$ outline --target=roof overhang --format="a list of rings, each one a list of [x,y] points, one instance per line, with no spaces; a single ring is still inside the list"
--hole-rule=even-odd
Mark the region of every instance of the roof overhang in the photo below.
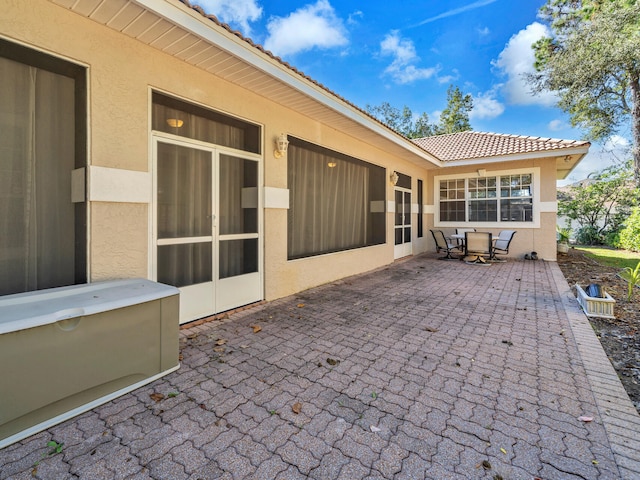
[[[491,163],[502,163],[514,161],[534,159],[552,158],[556,158],[557,180],[566,178],[577,165],[588,153],[590,145],[588,143],[583,146],[561,149],[557,150],[541,151],[498,156],[473,158],[469,159],[454,160],[445,162],[446,167],[475,165]]]
[[[160,51],[264,97],[382,150],[401,157],[423,168],[438,168],[443,166],[443,162],[367,114],[243,37],[177,0],[50,0],[58,5],[131,37]]]

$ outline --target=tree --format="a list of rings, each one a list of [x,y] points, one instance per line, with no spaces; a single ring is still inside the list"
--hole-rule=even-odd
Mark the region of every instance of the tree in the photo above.
[[[572,125],[584,128],[591,139],[603,140],[629,126],[630,121],[633,141],[633,175],[636,185],[640,187],[640,5],[637,0],[548,0],[540,11],[541,17],[549,23],[554,36],[543,38],[534,44],[536,73],[529,75],[528,80],[536,92],[547,90],[556,92],[559,97],[558,106],[569,114]]]
[[[603,243],[607,234],[612,236],[618,233],[629,216],[632,207],[640,204],[640,189],[634,186],[632,179],[631,163],[623,165],[613,166],[591,175],[589,179],[581,184],[570,186],[566,190],[558,192],[558,213],[578,222],[578,242],[591,244]]]
[[[469,113],[473,107],[472,95],[464,95],[456,85],[455,89],[452,84],[447,91],[447,107],[443,110],[438,124],[430,124],[428,115],[424,113],[416,118],[410,108],[406,106],[401,110],[385,102],[378,106],[366,105],[365,110],[394,130],[408,138],[420,138],[434,135],[472,130],[469,121]]]
[[[434,129],[436,134],[447,134],[472,130],[469,120],[469,113],[473,107],[473,101],[471,95],[464,95],[457,86],[450,85],[447,92],[447,107],[441,112],[440,119],[438,126]]]
[[[433,127],[429,122],[428,114],[423,113],[416,119],[409,107],[405,106],[402,111],[397,108],[392,106],[387,102],[383,102],[380,106],[372,106],[368,104],[365,108],[367,112],[381,121],[394,130],[408,138],[418,138],[433,135]]]

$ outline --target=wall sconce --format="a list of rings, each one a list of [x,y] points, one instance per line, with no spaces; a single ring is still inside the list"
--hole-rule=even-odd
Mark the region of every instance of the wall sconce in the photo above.
[[[571,160],[571,156],[567,155],[564,158],[564,162],[567,163],[569,163]]]
[[[166,122],[170,127],[175,128],[179,128],[183,126],[184,122],[183,120],[174,118],[170,118],[166,119]]]
[[[278,159],[283,157],[287,152],[289,142],[286,134],[282,133],[276,139],[276,149],[274,152],[274,157]]]
[[[479,177],[483,177],[486,176],[486,169],[478,169],[477,172]]]
[[[331,168],[332,168],[336,167],[337,163],[333,161],[329,161],[327,164],[328,167]]]
[[[397,183],[399,179],[399,176],[397,172],[395,171],[393,171],[390,176],[390,181],[393,186],[395,186]]]

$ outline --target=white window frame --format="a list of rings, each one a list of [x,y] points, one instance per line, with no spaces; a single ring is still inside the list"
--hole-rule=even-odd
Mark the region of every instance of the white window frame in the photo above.
[[[498,211],[498,220],[494,222],[444,221],[440,221],[440,181],[445,180],[465,180],[465,217],[468,218],[468,179],[480,177],[478,171],[454,174],[434,176],[434,227],[446,227],[453,228],[462,226],[476,228],[506,228],[508,227],[526,229],[524,228],[540,228],[540,214],[542,210],[540,198],[540,190],[541,176],[539,167],[532,167],[519,169],[487,171],[481,176],[486,177],[497,177],[510,175],[527,174],[532,175],[532,221],[528,222],[520,222],[500,221]],[[498,190],[496,199],[499,210],[500,195],[499,191],[500,187],[498,182],[497,188]]]

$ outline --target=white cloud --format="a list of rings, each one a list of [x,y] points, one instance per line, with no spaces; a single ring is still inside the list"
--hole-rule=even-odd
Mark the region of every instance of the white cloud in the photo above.
[[[630,145],[630,142],[625,138],[621,136],[617,135],[613,135],[604,144],[603,148],[608,151],[614,151],[619,150],[626,151]]]
[[[267,27],[269,35],[264,44],[266,49],[280,56],[291,55],[316,48],[321,48],[325,49],[343,46],[348,43],[344,26],[342,20],[336,16],[335,12],[328,0],[319,0],[314,4],[310,4],[300,8],[286,17],[274,17],[269,20]]]
[[[491,119],[498,117],[503,113],[505,109],[504,105],[495,98],[495,91],[492,90],[484,93],[480,93],[473,97],[473,108],[469,113],[470,120]]]
[[[485,26],[484,28],[478,28],[477,31],[480,36],[486,36],[490,34],[490,30],[489,28]]]
[[[392,63],[385,69],[385,73],[391,76],[396,83],[403,84],[411,83],[418,80],[432,78],[438,71],[439,67],[423,68],[419,68],[414,65],[420,60],[416,53],[414,43],[410,40],[400,38],[399,32],[394,30],[389,33],[382,41],[380,45],[381,49],[381,55],[394,57]]]
[[[569,127],[568,126],[564,121],[557,119],[553,119],[555,120],[550,121],[547,126],[549,130],[554,131],[560,131],[565,129]]]
[[[462,7],[452,9],[445,12],[436,16],[429,18],[417,24],[416,26],[420,26],[441,19],[467,12],[468,11],[494,3],[497,0],[477,0],[477,1]]]
[[[438,75],[437,82],[441,84],[450,83],[454,81],[459,79],[459,72],[457,69],[453,69],[451,75],[439,76]]]
[[[524,75],[534,72],[534,62],[535,58],[532,44],[539,39],[550,34],[548,28],[538,22],[534,22],[511,37],[509,41],[496,60],[492,62],[493,66],[498,68],[507,78],[506,82],[503,84],[502,91],[509,103],[517,105],[534,105],[553,106],[558,99],[554,94],[547,92],[535,95],[531,92],[531,88],[525,80]]]
[[[359,10],[357,10],[350,14],[349,15],[347,21],[348,24],[351,25],[357,24],[360,18],[363,18],[364,16],[363,12]]]
[[[239,26],[242,32],[245,36],[249,36],[251,32],[249,22],[256,21],[262,16],[262,8],[256,2],[256,0],[199,0],[197,3],[208,13],[215,15],[221,21],[234,26]]]

